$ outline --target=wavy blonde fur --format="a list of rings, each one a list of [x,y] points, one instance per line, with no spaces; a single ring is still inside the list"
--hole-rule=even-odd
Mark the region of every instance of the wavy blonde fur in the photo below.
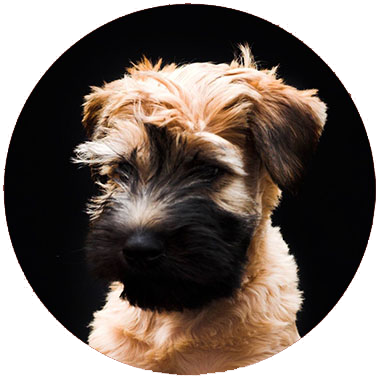
[[[299,91],[276,77],[276,70],[258,70],[248,46],[241,46],[241,55],[229,64],[195,63],[179,66],[173,64],[162,67],[162,61],[154,65],[146,58],[129,69],[123,78],[95,89],[86,97],[83,122],[92,140],[77,147],[78,161],[105,169],[112,160],[112,154],[124,154],[145,139],[139,127],[145,123],[164,126],[175,132],[191,134],[203,133],[218,136],[234,146],[244,158],[244,171],[255,180],[232,184],[222,195],[215,195],[222,208],[232,207],[235,212],[245,212],[243,207],[256,207],[262,216],[248,251],[249,260],[241,287],[234,297],[215,301],[201,310],[186,310],[182,312],[162,312],[144,311],[119,298],[123,286],[118,283],[112,284],[104,308],[94,314],[89,341],[91,347],[121,362],[149,370],[180,374],[196,374],[224,371],[255,363],[279,352],[299,339],[295,322],[302,298],[298,285],[296,264],[281,236],[279,229],[271,226],[270,216],[280,197],[279,184],[288,184],[298,178],[304,156],[308,147],[316,144],[326,118],[326,107],[316,96],[316,90]],[[255,194],[254,206],[244,201],[245,194]],[[222,205],[221,196],[232,199],[228,205]]]

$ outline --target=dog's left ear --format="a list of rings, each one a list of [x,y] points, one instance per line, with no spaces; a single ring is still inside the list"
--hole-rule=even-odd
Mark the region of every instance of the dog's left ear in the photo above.
[[[254,89],[256,95],[251,101],[251,105],[248,117],[248,123],[253,135],[256,149],[261,159],[272,178],[280,187],[293,190],[302,177],[303,172],[315,149],[326,120],[326,105],[316,96],[317,90],[298,90],[293,87],[286,85],[279,79],[274,78],[273,74],[268,75],[264,80],[250,84]]]

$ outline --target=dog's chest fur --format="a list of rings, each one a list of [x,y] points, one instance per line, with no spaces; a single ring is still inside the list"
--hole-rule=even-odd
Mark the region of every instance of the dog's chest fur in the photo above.
[[[299,339],[294,320],[301,303],[301,294],[297,287],[298,283],[296,265],[285,244],[278,229],[270,226],[269,220],[260,232],[266,239],[261,239],[259,246],[251,245],[250,249],[255,251],[255,258],[251,264],[254,269],[250,277],[245,278],[241,289],[235,298],[218,301],[202,311],[193,311],[162,313],[147,311],[131,306],[119,297],[122,287],[118,282],[112,285],[105,307],[96,313],[89,341],[90,346],[121,362],[134,366],[155,371],[183,374],[197,374],[223,371],[251,364],[269,357],[287,347]]]

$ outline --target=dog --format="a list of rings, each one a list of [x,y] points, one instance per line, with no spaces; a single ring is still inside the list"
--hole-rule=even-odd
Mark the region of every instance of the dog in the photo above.
[[[296,189],[318,143],[326,118],[326,106],[317,96],[317,90],[298,90],[277,77],[276,69],[262,70],[257,67],[249,46],[240,46],[240,54],[230,64],[192,63],[183,65],[154,63],[145,58],[130,67],[123,78],[92,89],[85,99],[82,122],[90,139],[76,147],[76,162],[89,167],[100,191],[88,204],[90,226],[86,242],[87,259],[94,273],[111,284],[104,307],[95,313],[90,328],[89,345],[105,355],[132,366],[158,372],[192,375],[225,371],[252,364],[274,355],[299,340],[295,321],[302,302],[302,294],[298,287],[297,266],[278,228],[271,225],[271,214],[280,201],[281,189]]]

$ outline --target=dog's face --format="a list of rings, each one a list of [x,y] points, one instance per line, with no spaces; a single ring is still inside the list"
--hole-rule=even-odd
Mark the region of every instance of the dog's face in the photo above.
[[[108,170],[108,189],[101,205],[102,211],[93,223],[87,246],[89,259],[98,274],[110,280],[118,280],[124,283],[123,295],[132,303],[142,308],[174,310],[199,307],[216,298],[230,296],[239,285],[247,257],[246,253],[258,215],[249,197],[245,201],[247,205],[234,205],[244,201],[235,197],[246,197],[244,179],[246,174],[238,151],[226,141],[206,133],[193,134],[181,133],[171,133],[167,128],[148,124],[140,126],[141,139],[135,147],[132,143],[129,151],[115,156]],[[238,194],[228,188],[240,187]]]
[[[256,70],[246,49],[244,63],[233,62],[229,65],[195,64],[182,67],[167,66],[162,69],[145,61],[130,70],[126,77],[94,90],[86,99],[83,122],[92,139],[77,148],[78,162],[89,164],[102,192],[89,203],[91,226],[87,241],[87,257],[96,273],[107,280],[123,282],[124,286],[122,296],[132,304],[144,309],[167,311],[199,308],[219,298],[232,296],[241,284],[249,258],[248,248],[260,224],[266,220],[277,203],[279,192],[276,185],[289,186],[299,178],[303,164],[314,148],[324,123],[325,107],[315,96],[315,91],[300,91],[285,85],[270,72]]]

